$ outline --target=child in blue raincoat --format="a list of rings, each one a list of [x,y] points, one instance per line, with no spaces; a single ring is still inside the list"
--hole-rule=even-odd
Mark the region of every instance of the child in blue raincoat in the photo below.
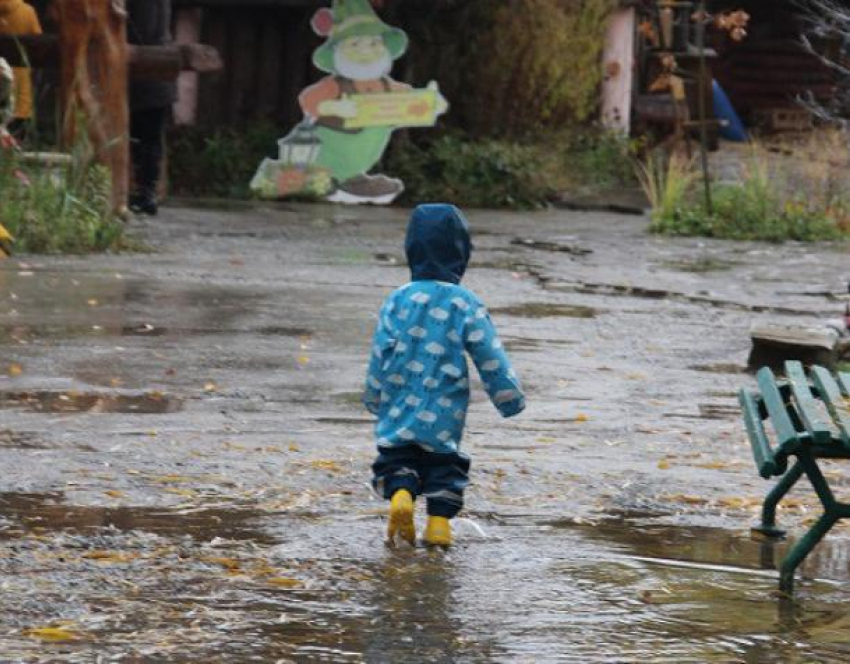
[[[411,544],[415,544],[414,501],[420,495],[427,501],[428,520],[423,539],[426,544],[449,546],[452,540],[450,521],[461,509],[471,460],[459,450],[469,402],[469,382],[466,353],[473,359],[491,401],[505,418],[519,414],[525,407],[524,393],[482,301],[460,283],[468,264],[472,248],[467,220],[456,206],[444,204],[429,204],[416,207],[408,225],[405,247],[412,280],[391,294],[380,309],[363,400],[367,409],[377,416],[376,432],[379,454],[373,466],[373,486],[380,495],[391,501],[388,534],[391,541],[398,537]]]

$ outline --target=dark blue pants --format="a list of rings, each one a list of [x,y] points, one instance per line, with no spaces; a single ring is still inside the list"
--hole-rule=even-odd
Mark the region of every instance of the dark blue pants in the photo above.
[[[415,497],[422,496],[427,500],[427,511],[429,515],[450,518],[455,517],[462,507],[464,490],[469,484],[468,476],[470,461],[467,456],[459,454],[439,454],[425,451],[417,445],[413,444],[401,447],[379,448],[379,456],[372,466],[374,490],[386,499],[390,499],[397,490],[406,489]]]

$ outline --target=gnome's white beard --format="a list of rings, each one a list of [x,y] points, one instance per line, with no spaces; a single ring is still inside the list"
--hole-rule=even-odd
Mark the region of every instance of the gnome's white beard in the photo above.
[[[386,76],[390,73],[393,62],[388,52],[380,58],[368,64],[358,63],[352,62],[337,50],[334,54],[334,64],[337,75],[356,81],[375,80]]]

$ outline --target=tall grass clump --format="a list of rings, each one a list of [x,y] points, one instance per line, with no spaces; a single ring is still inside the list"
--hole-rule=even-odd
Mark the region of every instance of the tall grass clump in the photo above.
[[[80,139],[73,149],[69,159],[50,164],[26,157],[16,149],[0,149],[0,222],[14,238],[14,250],[19,253],[72,254],[118,250],[125,247],[124,226],[113,212],[111,198],[111,174],[107,167],[95,163],[90,146],[85,139]]]
[[[786,164],[771,158],[761,146],[754,147],[736,182],[715,184],[712,189],[713,203],[711,212],[706,208],[699,176],[692,162],[677,158],[652,157],[638,166],[638,177],[651,205],[651,231],[659,234],[693,236],[738,240],[759,240],[777,242],[789,240],[812,242],[850,237],[850,201],[840,186],[826,185],[814,169],[797,158]]]

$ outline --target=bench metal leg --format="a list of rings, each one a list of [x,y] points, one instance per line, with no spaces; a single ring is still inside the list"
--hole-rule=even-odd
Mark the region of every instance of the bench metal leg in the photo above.
[[[799,460],[792,468],[788,470],[773,489],[767,496],[763,504],[761,524],[752,528],[752,531],[771,538],[781,538],[785,536],[785,531],[776,527],[776,508],[781,500],[801,477],[805,471],[802,464]]]
[[[801,467],[810,481],[824,509],[824,513],[806,534],[795,545],[782,562],[780,572],[780,590],[789,595],[793,592],[795,571],[811,551],[823,538],[839,519],[846,516],[845,506],[837,502],[815,459],[807,454],[800,454],[795,468]]]
[[[782,562],[780,573],[780,590],[789,595],[793,592],[795,571],[806,557],[821,540],[838,520],[839,517],[832,513],[828,513],[821,516],[815,524],[792,549]]]

